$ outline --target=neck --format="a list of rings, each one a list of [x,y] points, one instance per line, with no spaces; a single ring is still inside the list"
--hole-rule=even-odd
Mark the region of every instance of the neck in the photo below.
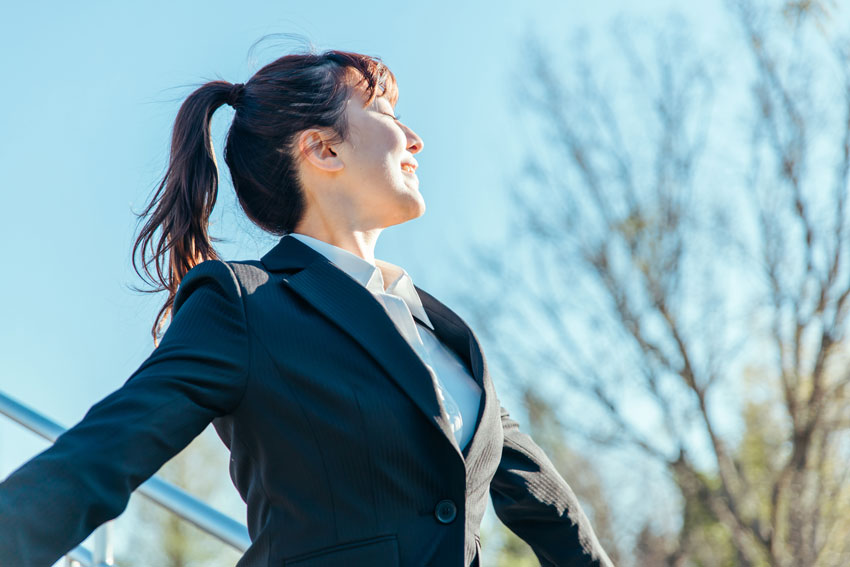
[[[293,232],[312,237],[345,250],[371,263],[375,263],[374,251],[377,239],[383,229],[379,228],[367,230],[359,230],[341,229],[336,227],[318,226],[300,223]]]

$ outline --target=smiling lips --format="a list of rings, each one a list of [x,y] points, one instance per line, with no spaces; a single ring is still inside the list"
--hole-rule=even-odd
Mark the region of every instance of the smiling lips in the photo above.
[[[401,167],[405,172],[411,173],[415,173],[416,166],[413,164],[408,163],[404,163]]]

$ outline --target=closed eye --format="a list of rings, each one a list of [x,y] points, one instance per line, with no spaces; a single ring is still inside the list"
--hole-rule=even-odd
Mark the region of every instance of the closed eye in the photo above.
[[[391,114],[385,113],[384,114],[393,118],[398,121],[400,121],[401,118],[400,115],[395,115],[395,116]]]

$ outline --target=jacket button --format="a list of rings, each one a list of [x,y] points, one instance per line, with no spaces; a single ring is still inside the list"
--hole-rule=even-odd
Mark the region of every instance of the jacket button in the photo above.
[[[435,510],[435,515],[438,521],[444,524],[449,524],[454,520],[457,514],[457,508],[454,502],[450,498],[437,503]]]

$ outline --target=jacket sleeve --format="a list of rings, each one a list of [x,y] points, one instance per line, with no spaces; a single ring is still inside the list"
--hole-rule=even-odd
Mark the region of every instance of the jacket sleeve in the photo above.
[[[543,567],[614,567],[600,544],[574,493],[539,446],[527,435],[519,430],[517,422],[510,418],[507,410],[501,408],[504,443],[500,464],[490,486],[490,492],[495,512],[502,523],[531,546]]]
[[[0,486],[0,567],[42,567],[50,565],[86,538],[97,526],[119,515],[125,509],[131,493],[203,430],[213,418],[231,412],[241,400],[247,382],[249,347],[244,306],[239,286],[230,268],[221,261],[205,261],[192,269],[183,279],[175,299],[172,320],[160,343],[123,386],[94,405],[77,425],[62,434],[53,445],[17,469]]]

